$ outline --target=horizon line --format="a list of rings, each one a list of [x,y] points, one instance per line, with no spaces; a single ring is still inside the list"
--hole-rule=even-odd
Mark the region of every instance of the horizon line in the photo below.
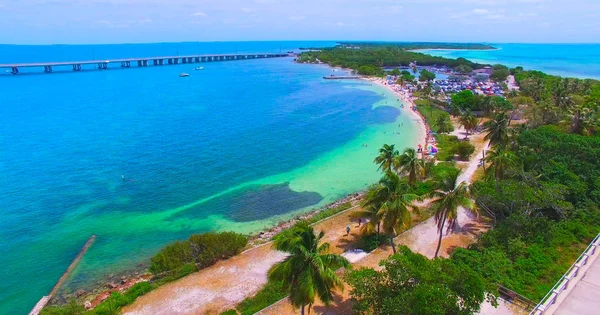
[[[301,39],[299,40],[285,39],[283,40],[242,40],[220,41],[175,41],[171,42],[167,41],[151,42],[133,42],[111,43],[64,43],[42,44],[26,44],[0,43],[0,46],[82,46],[113,45],[137,45],[160,44],[177,44],[200,43],[252,43],[263,42],[267,43],[286,42],[330,42],[341,43],[345,42],[358,43],[437,43],[468,44],[520,44],[543,45],[551,44],[562,45],[600,45],[600,42],[500,42],[478,41],[416,41],[394,40],[319,40]]]

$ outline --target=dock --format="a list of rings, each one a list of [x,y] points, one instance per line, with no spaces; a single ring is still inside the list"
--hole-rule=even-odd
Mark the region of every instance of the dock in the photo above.
[[[360,77],[358,76],[336,76],[332,75],[330,76],[324,76],[323,79],[332,80],[345,80],[360,79]]]
[[[67,279],[70,274],[75,268],[83,257],[86,252],[96,239],[96,235],[92,235],[87,241],[81,249],[75,258],[57,282],[50,293],[46,296],[43,296],[38,303],[37,303],[29,314],[30,315],[38,315],[41,311],[59,290]]]
[[[269,58],[288,57],[293,55],[286,53],[255,53],[249,54],[211,54],[197,55],[175,56],[164,56],[140,58],[130,58],[106,60],[70,61],[60,62],[45,62],[23,63],[0,64],[0,69],[8,69],[13,74],[19,74],[21,68],[43,68],[44,73],[51,73],[57,67],[66,67],[71,69],[76,72],[83,70],[85,65],[93,65],[95,69],[104,70],[109,69],[109,65],[117,65],[121,68],[129,68],[133,66],[141,67],[171,65],[211,62]]]

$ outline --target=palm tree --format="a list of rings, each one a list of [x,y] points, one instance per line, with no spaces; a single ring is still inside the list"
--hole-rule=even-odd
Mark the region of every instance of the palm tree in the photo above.
[[[419,171],[422,166],[415,149],[411,148],[406,148],[402,154],[397,157],[397,165],[399,173],[402,173],[408,176],[408,181],[409,185],[414,186],[416,182]]]
[[[488,121],[484,124],[485,128],[489,133],[484,137],[485,140],[489,140],[489,145],[491,146],[498,145],[503,146],[507,144],[508,140],[508,116],[504,113],[496,114],[492,120]]]
[[[454,117],[461,115],[461,110],[459,106],[455,104],[451,104],[449,110],[450,115],[452,115]]]
[[[510,151],[503,149],[503,147],[496,147],[496,149],[488,151],[485,158],[485,161],[491,163],[490,167],[488,170],[494,167],[494,174],[496,185],[497,191],[500,191],[500,187],[499,182],[504,176],[505,172],[510,166],[514,166],[516,163],[516,156]]]
[[[364,205],[368,207],[379,208],[377,215],[380,219],[385,233],[389,235],[390,239],[390,244],[394,253],[396,253],[396,249],[393,240],[398,233],[411,221],[410,210],[418,210],[418,207],[414,206],[412,202],[421,198],[417,195],[407,193],[409,188],[406,182],[402,181],[398,175],[392,172],[387,172],[381,180],[373,193],[368,195]]]
[[[379,200],[375,196],[378,192],[377,186],[367,192],[364,201],[363,201],[361,209],[353,212],[351,215],[352,218],[359,218],[361,219],[366,218],[367,220],[361,227],[361,233],[366,235],[370,235],[375,233],[380,234],[381,213],[380,212],[381,204]]]
[[[469,136],[469,131],[473,131],[477,128],[478,122],[477,117],[469,110],[467,110],[460,119],[460,121],[461,125],[465,128],[466,132],[465,140]]]
[[[473,209],[473,203],[469,198],[469,192],[467,184],[464,182],[458,183],[458,173],[448,174],[442,178],[438,184],[440,188],[431,193],[433,199],[431,203],[436,211],[435,216],[435,221],[438,226],[439,239],[435,255],[437,258],[441,245],[442,236],[445,225],[447,222],[446,233],[455,227],[458,214],[457,212],[459,207],[461,206],[471,210]]]
[[[374,159],[374,162],[379,165],[378,170],[382,170],[386,172],[396,168],[397,166],[396,162],[397,162],[396,158],[399,154],[398,149],[397,151],[393,145],[384,144],[379,151],[379,155]]]
[[[290,254],[283,261],[273,266],[268,273],[269,281],[283,281],[285,291],[289,291],[289,298],[292,305],[301,308],[301,314],[304,314],[304,308],[308,305],[309,311],[317,295],[321,302],[327,305],[333,300],[333,288],[343,288],[343,282],[334,271],[342,267],[347,268],[351,266],[349,262],[344,257],[334,254],[327,253],[330,247],[329,243],[318,244],[324,235],[324,231],[316,235],[312,227],[307,222],[300,222],[293,227],[276,236],[273,245],[275,249]]]
[[[451,132],[450,123],[448,120],[447,116],[443,115],[438,115],[435,120],[434,125],[437,129],[437,133],[447,133]]]
[[[425,180],[426,179],[431,175],[432,170],[435,165],[435,159],[431,158],[429,159],[420,159],[421,179]]]

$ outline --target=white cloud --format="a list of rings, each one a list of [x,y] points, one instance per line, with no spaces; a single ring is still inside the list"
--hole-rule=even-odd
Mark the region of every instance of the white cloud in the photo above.
[[[475,14],[480,15],[484,15],[489,13],[489,10],[485,9],[474,9],[471,11]]]
[[[255,9],[248,8],[245,7],[240,9],[242,12],[250,13],[256,11]]]
[[[339,26],[344,26],[345,24],[341,22],[338,22],[334,25]]]
[[[197,12],[192,14],[193,16],[202,17],[206,17],[207,15],[203,12]]]

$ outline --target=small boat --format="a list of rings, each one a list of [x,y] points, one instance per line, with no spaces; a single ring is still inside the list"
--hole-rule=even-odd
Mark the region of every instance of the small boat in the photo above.
[[[179,77],[187,77],[190,75],[186,73],[181,73],[180,72]]]
[[[205,68],[203,67],[197,67],[193,70],[202,70]]]

